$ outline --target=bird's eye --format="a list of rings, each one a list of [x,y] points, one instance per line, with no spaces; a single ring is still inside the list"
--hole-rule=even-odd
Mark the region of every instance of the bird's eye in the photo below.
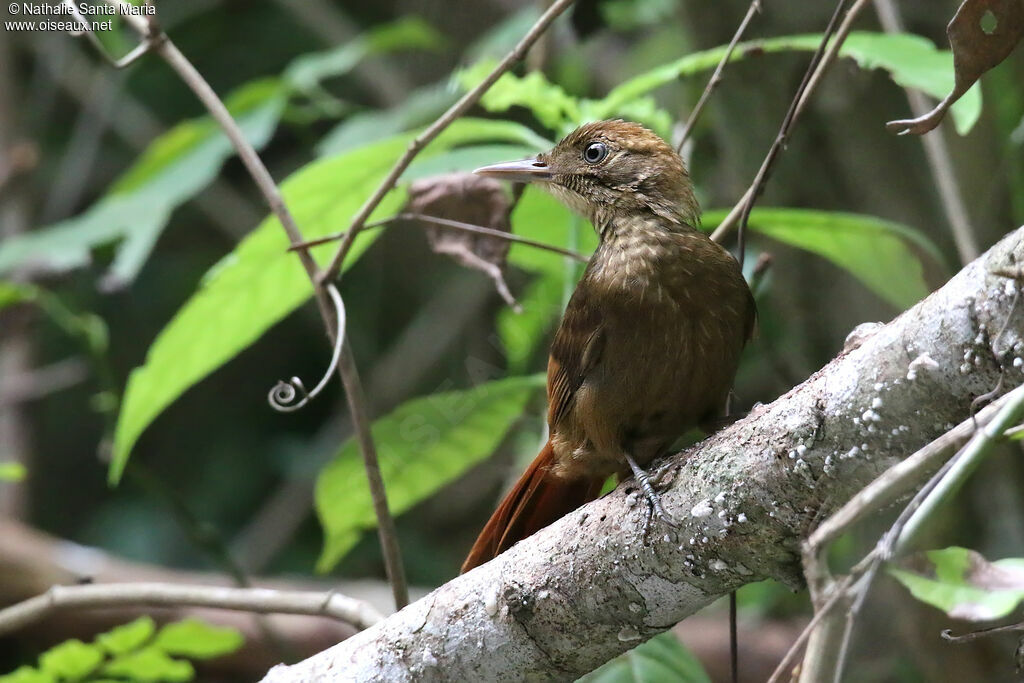
[[[596,164],[602,161],[607,157],[608,149],[604,143],[598,142],[592,142],[586,146],[583,152],[583,159],[590,164]]]

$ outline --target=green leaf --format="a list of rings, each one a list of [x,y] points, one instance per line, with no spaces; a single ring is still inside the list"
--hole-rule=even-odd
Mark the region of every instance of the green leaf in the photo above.
[[[608,118],[612,115],[644,124],[665,139],[669,139],[672,131],[673,117],[669,112],[659,107],[653,96],[643,96],[624,102],[611,112],[604,109],[600,103],[592,100],[582,100],[580,104],[580,111],[581,121],[598,120]]]
[[[545,382],[542,376],[525,376],[487,382],[470,389],[438,393],[406,402],[390,414],[374,422],[372,429],[392,512],[397,515],[424,499],[493,452],[514,422],[521,417],[527,401]],[[317,565],[318,571],[327,572],[355,545],[362,531],[376,527],[376,522],[358,445],[350,439],[342,447],[336,458],[322,470],[316,484],[316,508],[325,533],[325,545]]]
[[[0,248],[0,274],[17,266],[32,264],[60,270],[76,267],[88,262],[90,249],[123,238],[106,280],[108,286],[119,286],[131,281],[139,271],[173,210],[200,191],[216,177],[223,163],[234,152],[231,144],[211,117],[205,116],[180,123],[154,141],[131,168],[114,183],[106,196],[81,215],[5,241]],[[276,126],[285,100],[279,81],[268,79],[251,83],[237,90],[225,102],[248,140],[258,149],[266,145]]]
[[[526,288],[518,298],[523,310],[518,314],[506,307],[498,315],[497,328],[510,372],[521,373],[528,371],[529,363],[539,343],[560,317],[562,306],[562,299],[565,283],[565,275],[556,271],[542,271]]]
[[[103,652],[97,647],[93,645],[88,645],[77,639],[71,639],[60,644],[43,653],[39,659],[40,669],[62,679],[74,681],[82,679],[97,668],[104,658]]]
[[[540,122],[551,130],[563,131],[574,126],[581,119],[577,98],[569,95],[559,85],[550,83],[541,71],[532,71],[522,77],[509,72],[502,75],[481,98],[480,104],[490,112],[504,112],[514,106],[521,106],[529,109]],[[457,74],[456,78],[460,85],[467,90],[476,86],[494,69],[496,62],[488,58]]]
[[[123,678],[144,683],[155,682],[182,683],[193,680],[196,671],[190,662],[171,658],[164,652],[154,647],[148,647],[136,652],[123,655],[111,660],[103,669],[103,673],[110,676]]]
[[[57,679],[53,674],[41,671],[27,665],[20,667],[14,671],[8,674],[0,676],[0,683],[56,683]]]
[[[151,647],[170,655],[184,656],[194,659],[208,659],[232,653],[238,650],[244,643],[244,636],[234,628],[213,626],[195,619],[186,619],[181,621],[165,625],[157,635]]]
[[[372,110],[353,114],[347,117],[328,133],[317,145],[317,153],[321,156],[335,155],[374,142],[415,127],[429,124],[456,101],[457,93],[443,84],[424,87],[413,91],[399,104],[387,110]]]
[[[367,56],[405,49],[439,49],[444,41],[440,33],[419,17],[409,16],[376,28],[366,34],[345,42],[338,47],[323,51],[299,56],[292,61],[284,72],[283,77],[286,83],[297,90],[306,92],[315,91],[323,80],[342,75],[348,72]]]
[[[977,552],[956,546],[926,552],[932,577],[897,567],[891,567],[887,570],[919,600],[942,610],[951,617],[973,621],[987,621],[1001,618],[1011,613],[1024,599],[1024,558],[1011,558],[990,562]]]
[[[131,372],[116,429],[109,478],[115,484],[120,478],[135,441],[158,414],[187,389],[258,339],[264,332],[310,298],[313,289],[295,254],[287,253],[288,241],[277,219],[269,216],[228,255],[206,273],[197,292],[187,301],[150,346],[144,365]],[[283,196],[306,239],[328,235],[346,226],[413,138],[409,133],[374,143],[335,157],[314,161],[290,176],[281,186]],[[461,145],[487,141],[529,142],[537,136],[517,123],[466,118],[458,120],[420,154],[424,160]],[[370,220],[395,214],[404,201],[404,191],[398,190],[388,194]],[[377,237],[378,231],[364,231],[354,243],[345,266],[349,268]],[[331,243],[310,251],[320,263],[328,262],[336,247]],[[277,378],[268,378],[268,386]]]
[[[754,232],[819,255],[848,271],[879,296],[900,310],[907,308],[928,294],[929,290],[923,276],[922,262],[912,248],[920,250],[942,264],[941,254],[929,241],[911,228],[875,217],[855,214],[784,208],[754,209],[748,225]],[[718,225],[728,212],[717,210],[704,214],[704,227],[710,230]]]
[[[939,99],[944,98],[952,89],[955,77],[951,52],[937,49],[931,41],[913,34],[887,34],[872,32],[852,32],[840,48],[840,56],[852,58],[864,69],[883,68],[901,86],[917,89]],[[693,53],[628,80],[616,87],[603,99],[596,103],[591,115],[596,118],[606,118],[620,111],[623,106],[654,89],[688,76],[714,68],[725,54],[726,45]],[[739,43],[730,61],[736,61],[766,52],[794,51],[815,51],[820,43],[820,34],[781,37]],[[981,90],[975,85],[952,108],[957,131],[962,135],[970,131],[981,115]]]
[[[508,263],[536,274],[536,278],[529,284],[519,299],[524,311],[519,315],[506,308],[499,314],[498,328],[511,371],[517,373],[525,372],[529,361],[541,340],[560,316],[566,287],[575,285],[577,262],[556,254],[513,243],[508,256]],[[579,222],[568,209],[549,194],[535,188],[527,188],[512,216],[512,228],[516,234],[552,245],[573,249],[586,256],[596,248],[598,240],[594,230],[583,222],[580,230],[573,228]]]
[[[9,482],[19,482],[24,480],[27,474],[27,470],[21,463],[13,462],[0,462],[0,482],[6,481]]]
[[[139,649],[152,637],[156,630],[155,622],[148,616],[143,616],[131,622],[117,627],[105,633],[101,634],[95,639],[95,643],[113,655],[120,655]]]
[[[405,182],[409,182],[427,177],[456,172],[468,172],[498,160],[512,160],[525,158],[536,154],[539,149],[529,146],[505,144],[485,144],[458,148],[427,159],[414,161],[400,179]]]
[[[659,683],[667,681],[678,683],[710,683],[711,680],[696,657],[685,648],[674,634],[667,632],[655,637],[605,664],[591,673],[577,680],[581,683]]]

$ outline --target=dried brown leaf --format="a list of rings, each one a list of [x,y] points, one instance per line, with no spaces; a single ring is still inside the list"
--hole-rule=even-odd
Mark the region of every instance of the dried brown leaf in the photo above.
[[[410,189],[410,198],[405,212],[461,222],[507,233],[511,231],[510,216],[513,205],[499,181],[466,173],[454,173],[424,179],[413,183]],[[436,253],[448,255],[463,266],[482,271],[492,279],[498,292],[517,313],[521,308],[510,292],[504,278],[504,271],[510,243],[502,239],[437,225],[424,221],[415,221],[423,227],[432,250]]]
[[[941,122],[949,108],[988,70],[1002,62],[1013,50],[1024,34],[1024,0],[965,0],[947,27],[947,33],[954,56],[955,88],[931,111],[919,118],[891,121],[886,124],[888,131],[903,135],[909,133],[921,135],[934,129]]]

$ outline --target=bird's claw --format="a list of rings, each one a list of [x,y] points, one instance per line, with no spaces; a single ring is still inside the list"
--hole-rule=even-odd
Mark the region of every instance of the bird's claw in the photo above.
[[[648,504],[643,529],[643,541],[646,546],[653,516],[657,515],[660,521],[673,530],[678,531],[679,525],[664,509],[661,503],[659,494],[655,490],[652,484],[651,476],[639,466],[631,456],[627,453],[625,457],[633,472],[634,477],[647,500]]]

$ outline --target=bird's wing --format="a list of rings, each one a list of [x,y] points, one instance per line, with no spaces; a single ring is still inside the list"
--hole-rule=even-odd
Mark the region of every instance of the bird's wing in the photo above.
[[[553,428],[570,412],[576,392],[588,375],[599,362],[604,345],[604,328],[601,314],[593,305],[584,303],[590,300],[582,283],[573,294],[554,339],[549,358],[547,382],[549,406],[549,423]]]

